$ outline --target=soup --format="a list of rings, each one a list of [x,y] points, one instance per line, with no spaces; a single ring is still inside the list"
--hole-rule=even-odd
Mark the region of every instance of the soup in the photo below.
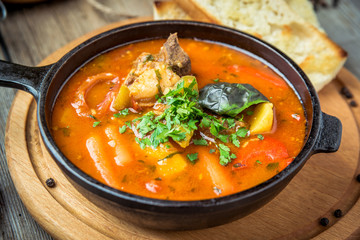
[[[97,57],[80,68],[67,82],[58,96],[53,110],[51,123],[53,136],[57,145],[69,160],[86,173],[101,182],[119,190],[151,198],[175,200],[198,200],[224,196],[248,189],[269,179],[285,168],[301,150],[304,141],[306,122],[302,105],[290,86],[270,68],[259,60],[237,49],[215,43],[189,39],[179,39],[180,47],[175,36],[170,36],[168,40],[162,39],[135,43],[112,50]]]

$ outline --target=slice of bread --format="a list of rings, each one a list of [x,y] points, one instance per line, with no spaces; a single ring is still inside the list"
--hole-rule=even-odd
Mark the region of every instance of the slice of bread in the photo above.
[[[286,2],[292,10],[302,17],[305,20],[309,23],[310,23],[322,32],[324,32],[324,31],[321,27],[319,22],[313,9],[313,6],[309,0],[285,0]]]
[[[190,19],[215,23],[234,28],[254,35],[275,46],[284,52],[296,62],[304,71],[312,82],[317,91],[321,89],[334,78],[342,67],[346,59],[347,53],[340,47],[328,38],[319,25],[310,5],[304,0],[230,0],[223,1],[206,0],[175,0],[176,3],[172,2],[166,2],[154,3],[154,19]],[[311,23],[307,22],[299,14],[310,20]],[[301,5],[304,10],[299,10]]]

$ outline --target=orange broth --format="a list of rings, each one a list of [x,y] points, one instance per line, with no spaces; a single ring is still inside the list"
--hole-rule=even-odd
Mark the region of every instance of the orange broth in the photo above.
[[[114,112],[109,109],[104,115],[95,119],[78,115],[72,105],[77,89],[87,78],[100,73],[111,73],[119,77],[120,84],[124,81],[132,66],[132,62],[143,52],[157,53],[166,40],[156,40],[132,44],[110,51],[95,58],[74,74],[61,91],[53,110],[52,121],[52,131],[55,141],[65,156],[84,172],[101,182],[123,191],[152,198],[176,200],[195,200],[219,197],[248,189],[269,179],[287,166],[300,151],[303,145],[306,122],[302,105],[292,89],[275,73],[263,63],[237,50],[218,44],[188,39],[179,39],[180,44],[191,60],[192,72],[201,88],[217,79],[221,82],[238,83],[249,83],[269,99],[274,105],[275,120],[272,132],[262,134],[263,140],[259,139],[256,135],[241,139],[240,148],[227,144],[238,157],[226,166],[219,165],[219,153],[211,141],[208,146],[198,146],[193,144],[183,149],[173,142],[171,147],[180,152],[185,160],[188,153],[198,153],[198,159],[194,164],[188,161],[168,166],[160,161],[156,154],[162,148],[153,150],[149,146],[143,150],[135,140],[133,132],[128,129],[122,134],[117,130],[127,122],[142,115],[134,113],[120,118],[113,117]],[[113,83],[104,82],[95,86],[87,92],[87,103],[91,108],[102,102],[108,91],[114,88]],[[117,164],[116,158],[119,154],[127,159],[124,164]],[[110,134],[106,129],[113,129]],[[101,123],[94,127],[96,121]],[[288,152],[282,156],[282,151]],[[238,66],[245,66],[244,70]],[[271,150],[272,145],[275,150]]]

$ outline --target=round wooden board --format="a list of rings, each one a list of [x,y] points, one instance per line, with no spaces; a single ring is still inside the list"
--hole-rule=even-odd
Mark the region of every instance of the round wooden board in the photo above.
[[[304,167],[284,190],[273,200],[261,209],[246,217],[228,224],[203,230],[175,232],[156,231],[138,227],[127,222],[116,218],[106,211],[91,203],[74,188],[50,156],[42,143],[36,120],[36,104],[31,95],[20,91],[16,95],[9,115],[6,132],[6,149],[9,170],[17,190],[26,207],[38,223],[56,239],[156,239],[307,239],[313,237],[320,239],[344,239],[349,238],[360,239],[360,183],[356,181],[356,177],[360,172],[360,146],[359,142],[360,106],[352,108],[349,104],[351,99],[345,99],[340,93],[341,87],[346,86],[351,90],[354,96],[354,100],[360,103],[360,83],[347,69],[342,69],[336,79],[322,90],[319,94],[323,112],[337,116],[342,121],[343,127],[342,143],[338,152],[329,154],[317,154],[310,158]],[[98,33],[127,23],[150,20],[150,17],[125,21],[105,27],[78,39],[52,54],[40,64],[44,65],[54,62],[79,43]],[[48,188],[44,182],[50,177],[56,180],[56,188]],[[325,228],[318,223],[321,217],[327,217],[331,223]],[[340,208],[345,216],[339,218],[334,218],[333,211]]]

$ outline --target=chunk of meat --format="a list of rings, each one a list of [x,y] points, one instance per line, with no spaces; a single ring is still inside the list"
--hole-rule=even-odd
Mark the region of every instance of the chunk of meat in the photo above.
[[[125,80],[125,85],[129,87],[130,95],[140,106],[150,106],[156,102],[155,96],[158,94],[164,94],[180,80],[180,76],[189,74],[191,70],[191,63],[187,54],[183,51],[178,42],[177,35],[172,33],[157,55],[153,55],[149,53],[144,52],[134,61],[133,66]]]
[[[161,49],[159,56],[164,59],[166,64],[171,67],[173,71],[181,77],[190,74],[191,68],[191,62],[189,57],[187,53],[180,47],[177,36],[177,33],[173,33],[175,34],[171,34]]]

